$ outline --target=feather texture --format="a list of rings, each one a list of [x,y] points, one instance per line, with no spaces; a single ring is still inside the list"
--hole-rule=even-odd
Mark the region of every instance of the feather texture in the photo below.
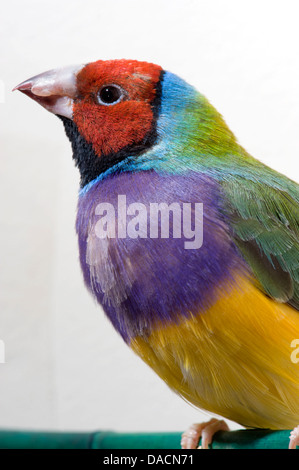
[[[247,427],[254,427],[274,429],[287,429],[293,427],[299,420],[299,367],[291,361],[291,343],[294,338],[294,332],[299,332],[299,314],[289,306],[277,303],[264,295],[248,280],[239,276],[236,287],[230,288],[228,295],[220,296],[219,300],[204,313],[168,326],[160,325],[148,338],[136,337],[132,342],[131,347],[168,385],[186,400],[194,405],[237,422]],[[227,286],[219,285],[217,289],[227,291]]]

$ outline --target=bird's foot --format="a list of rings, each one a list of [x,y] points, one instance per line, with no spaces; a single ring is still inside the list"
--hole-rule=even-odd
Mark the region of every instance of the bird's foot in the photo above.
[[[214,434],[219,431],[229,431],[229,428],[225,421],[213,418],[210,421],[191,425],[182,435],[181,444],[182,449],[194,449],[198,448],[204,449],[208,449],[212,441]],[[201,445],[199,448],[198,446],[201,437]],[[299,426],[298,428],[298,438],[299,436]]]
[[[289,448],[290,449],[296,449],[296,446],[299,446],[299,425],[292,430],[292,431],[290,435]]]

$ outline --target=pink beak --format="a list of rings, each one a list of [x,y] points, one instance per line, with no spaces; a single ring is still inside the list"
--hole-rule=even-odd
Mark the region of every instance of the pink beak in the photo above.
[[[77,76],[84,66],[83,64],[79,66],[71,66],[59,69],[51,70],[35,76],[23,82],[15,87],[12,91],[19,90],[34,100],[50,112],[72,119],[73,111],[73,102],[77,95]]]

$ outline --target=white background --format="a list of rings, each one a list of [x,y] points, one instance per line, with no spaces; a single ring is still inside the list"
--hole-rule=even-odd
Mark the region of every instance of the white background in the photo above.
[[[299,10],[297,1],[183,0],[84,0],[10,1],[2,4],[0,24],[1,28],[0,79],[5,91],[0,103],[1,123],[0,208],[1,226],[1,284],[0,339],[4,340],[6,348],[6,364],[0,364],[0,427],[70,430],[114,429],[119,430],[183,430],[194,421],[206,420],[207,416],[183,402],[125,345],[88,294],[82,282],[74,226],[79,176],[71,158],[71,148],[59,120],[22,94],[9,91],[18,83],[36,74],[58,66],[88,62],[100,59],[127,58],[152,61],[181,76],[200,90],[223,115],[240,142],[252,155],[298,181],[299,130]]]

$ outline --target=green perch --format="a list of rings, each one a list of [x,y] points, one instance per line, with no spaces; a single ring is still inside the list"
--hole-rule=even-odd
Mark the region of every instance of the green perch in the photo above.
[[[84,432],[46,432],[28,431],[0,430],[0,449],[180,449],[180,444],[181,434],[176,432],[170,433],[123,433],[108,431]],[[226,432],[222,431],[215,434],[211,448],[216,449],[288,449],[290,431],[286,430],[281,431],[259,430],[253,430],[242,430]]]

